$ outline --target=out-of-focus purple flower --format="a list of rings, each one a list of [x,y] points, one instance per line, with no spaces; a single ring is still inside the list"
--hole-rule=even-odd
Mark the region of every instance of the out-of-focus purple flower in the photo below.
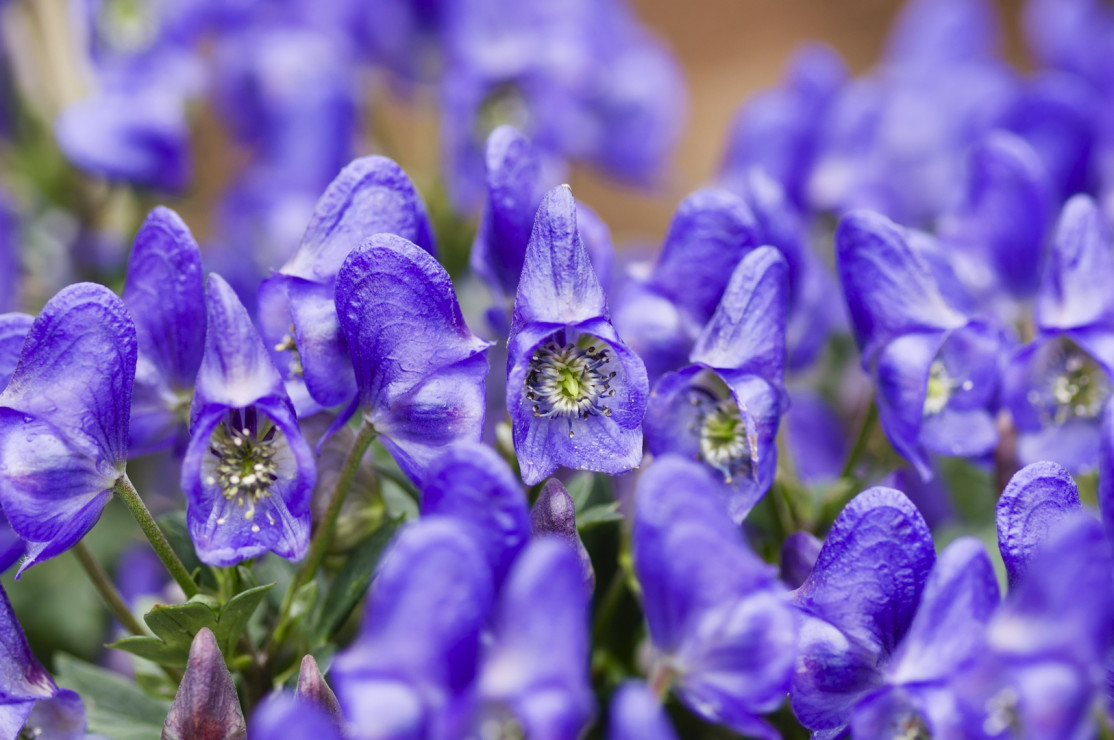
[[[211,565],[228,566],[271,551],[293,561],[305,556],[310,526],[310,500],[316,478],[315,459],[299,428],[292,405],[268,353],[243,306],[227,283],[215,273],[208,278],[208,325],[204,350],[191,411],[191,436],[182,465],[181,485],[188,502],[187,514],[190,533],[201,561]]]
[[[129,448],[132,456],[145,454],[173,445],[184,447],[188,431],[188,418],[193,386],[204,350],[205,303],[200,251],[186,225],[172,210],[158,206],[149,215],[137,234],[130,259],[123,299],[136,324],[139,353],[133,393]]]
[[[781,564],[780,577],[789,587],[795,589],[801,586],[805,581],[815,565],[823,544],[818,538],[806,531],[797,531],[786,537],[781,549]]]
[[[1035,307],[1036,339],[1013,354],[1003,377],[1003,398],[1018,431],[1018,458],[1022,465],[1039,460],[1054,460],[1073,472],[1093,468],[1098,464],[1101,414],[1111,393],[1114,368],[1114,297],[1107,288],[1114,279],[1114,255],[1111,251],[1110,233],[1094,201],[1083,195],[1073,197],[1064,207],[1053,239]]]
[[[528,542],[531,532],[526,496],[509,466],[493,449],[478,443],[464,443],[450,447],[431,462],[423,481],[421,509],[422,516],[447,516],[463,524],[483,552],[493,574],[495,589],[499,590],[512,565]]]
[[[1073,74],[1087,81],[1098,90],[1107,92],[1114,89],[1114,44],[1111,40],[1114,29],[1114,11],[1101,0],[1030,0],[1025,7],[1024,26],[1028,40],[1042,65]]]
[[[314,704],[283,692],[276,692],[263,699],[252,714],[247,736],[248,740],[303,740],[310,738],[317,740],[344,740],[341,730],[325,710]]]
[[[796,715],[807,728],[835,736],[849,725],[855,737],[880,737],[904,729],[944,735],[954,721],[954,702],[945,688],[954,671],[971,662],[980,645],[984,626],[998,603],[998,589],[992,566],[981,543],[971,538],[957,540],[936,559],[929,530],[911,502],[896,489],[872,488],[852,500],[836,520],[809,576],[794,599],[804,618],[791,698]]]
[[[740,522],[772,485],[778,452],[774,443],[781,415],[789,400],[784,388],[785,326],[787,307],[787,264],[776,249],[762,246],[748,254],[735,269],[719,307],[702,332],[690,357],[692,364],[675,373],[665,374],[655,385],[644,424],[648,450],[655,455],[675,453],[696,459],[715,471],[726,506],[735,522]]]
[[[75,692],[59,688],[31,651],[21,627],[16,619],[5,591],[0,587],[0,654],[0,684],[3,688],[0,704],[0,736],[19,738],[23,729],[32,737],[48,737],[60,740],[85,740],[85,715],[82,700]]]
[[[793,387],[790,393],[792,402],[785,415],[786,437],[796,474],[802,483],[809,485],[828,483],[838,479],[850,448],[850,440],[844,423],[829,403],[819,394],[807,387]]]
[[[696,338],[717,307],[733,271],[743,256],[761,243],[758,225],[753,213],[739,196],[723,189],[703,189],[690,194],[677,209],[659,255],[647,280],[632,280],[617,302],[615,323],[636,353],[645,360],[649,379],[655,380],[666,372],[678,369],[686,363]]]
[[[646,685],[635,681],[628,681],[619,687],[612,699],[608,735],[609,740],[677,740],[678,736],[669,721],[659,701],[652,693]]]
[[[956,212],[947,216],[940,225],[939,234],[959,278],[981,304],[1012,320],[1018,311],[1002,308],[1003,301],[1026,301],[1034,295],[1038,287],[1046,237],[1051,221],[1051,197],[1044,169],[1031,146],[1012,134],[996,130],[973,148],[968,159],[968,173],[963,201]]]
[[[508,350],[506,404],[511,417],[515,451],[527,486],[540,482],[561,466],[618,474],[636,467],[642,458],[642,423],[649,385],[643,363],[622,341],[610,322],[605,298],[578,231],[575,203],[570,190],[563,186],[552,190],[541,203],[527,250],[515,304]]]
[[[954,676],[953,690],[965,737],[979,738],[1024,737],[1092,737],[1095,733],[1095,710],[1105,692],[1105,666],[1114,635],[1114,590],[1111,583],[1112,555],[1100,524],[1092,517],[1079,511],[1067,511],[1061,520],[1050,527],[1044,542],[1033,551],[1026,570],[989,623],[975,662]]]
[[[969,458],[989,452],[999,441],[995,419],[999,374],[999,358],[1005,339],[1000,329],[984,320],[970,318],[948,302],[957,286],[939,283],[930,263],[911,247],[908,233],[884,217],[868,211],[855,211],[843,217],[836,232],[837,267],[861,356],[862,367],[874,380],[881,423],[892,444],[927,480],[932,475],[928,452]]]
[[[267,341],[276,346],[289,366],[289,375],[302,376],[312,397],[326,407],[352,400],[358,388],[334,306],[337,275],[349,252],[374,233],[397,234],[431,253],[434,249],[432,230],[423,203],[408,177],[394,162],[381,156],[360,158],[346,166],[321,196],[298,251],[281,269],[261,284],[259,296],[262,332]]]
[[[748,171],[758,167],[779,183],[793,203],[799,208],[807,207],[806,187],[826,109],[849,75],[844,62],[834,50],[822,45],[807,45],[794,55],[781,85],[751,97],[739,108],[728,136],[727,149],[719,176],[725,187],[735,190],[735,183],[743,179]]]
[[[0,391],[7,386],[17,365],[25,338],[34,320],[31,316],[20,313],[0,314]],[[5,571],[24,555],[26,548],[24,541],[15,533],[4,514],[0,510],[0,572]]]
[[[1070,513],[1082,510],[1078,489],[1073,478],[1062,466],[1051,462],[1039,462],[1028,465],[1013,476],[999,499],[996,508],[996,519],[999,547],[1011,586],[1016,585],[1022,579],[1029,568],[1035,552],[1045,543],[1052,528]]]
[[[65,109],[55,121],[55,134],[59,147],[71,162],[85,172],[114,181],[122,181],[172,192],[184,191],[192,175],[191,168],[188,125],[185,116],[185,103],[179,95],[152,87],[135,89],[109,90],[84,99]]]
[[[114,484],[124,473],[128,442],[128,425],[136,360],[136,332],[122,301],[104,286],[82,283],[65,288],[52,298],[31,326],[11,380],[0,397],[0,503],[15,532],[28,542],[28,554],[19,571],[59,554],[75,544],[92,528],[111,495]]]
[[[19,306],[21,262],[20,258],[21,248],[21,241],[19,217],[15,205],[4,192],[0,190],[0,309],[7,311],[17,310]],[[0,54],[4,53],[2,47],[0,47]],[[0,70],[0,78],[4,74]]]
[[[532,144],[516,129],[507,125],[496,128],[488,138],[485,158],[487,196],[481,221],[474,240],[471,255],[471,267],[487,284],[496,299],[492,321],[494,328],[503,333],[508,327],[511,304],[516,292],[538,207],[547,189],[548,173],[542,172],[542,164]],[[577,211],[580,231],[603,289],[607,292],[614,249],[607,226],[590,210],[578,202]]]
[[[640,478],[632,537],[634,566],[643,594],[643,605],[653,646],[650,681],[659,693],[672,684],[680,698],[697,714],[747,735],[765,738],[777,737],[777,733],[758,716],[778,707],[788,689],[796,652],[797,620],[772,567],[761,561],[747,546],[714,492],[716,483],[707,468],[673,455],[657,460]]]
[[[577,553],[588,592],[593,592],[595,584],[595,575],[590,556],[580,537],[575,520],[575,504],[564,485],[558,479],[552,478],[544,484],[531,509],[531,530],[534,537],[553,536],[561,539]]]
[[[340,323],[342,345],[347,347],[365,423],[371,424],[405,473],[417,483],[424,480],[434,459],[447,447],[458,442],[479,442],[483,427],[485,410],[486,349],[492,344],[473,335],[465,323],[448,273],[430,254],[400,236],[377,233],[348,256],[336,280],[335,311]]]
[[[400,740],[447,736],[447,729],[458,698],[472,685],[477,675],[481,631],[487,621],[492,601],[492,582],[484,557],[459,524],[447,518],[432,518],[407,526],[399,534],[382,561],[372,587],[359,636],[353,644],[336,656],[330,675],[353,740],[389,737]]]
[[[512,569],[501,594],[494,616],[491,642],[483,654],[483,666],[477,680],[470,724],[482,737],[493,726],[501,728],[507,735],[534,738],[578,738],[594,713],[595,701],[589,678],[588,594],[584,587],[582,571],[574,551],[555,538],[542,537],[526,547]]]
[[[162,736],[165,740],[245,740],[248,734],[234,681],[212,631],[203,627],[193,639],[185,672],[164,724]]]

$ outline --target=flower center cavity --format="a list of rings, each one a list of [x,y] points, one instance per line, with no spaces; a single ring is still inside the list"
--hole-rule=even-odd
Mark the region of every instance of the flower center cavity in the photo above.
[[[926,395],[922,411],[926,415],[934,415],[943,411],[956,390],[968,391],[974,386],[970,380],[962,381],[950,376],[943,361],[937,358],[931,363]]]
[[[1045,421],[1059,425],[1073,418],[1094,419],[1101,414],[1106,401],[1112,393],[1111,383],[1104,369],[1089,355],[1069,339],[1061,339],[1048,348],[1037,376],[1037,387],[1028,392],[1027,398]]]
[[[218,487],[226,500],[236,502],[237,506],[248,507],[243,516],[250,522],[254,517],[256,503],[270,495],[270,489],[278,476],[278,463],[276,459],[282,434],[269,422],[260,423],[254,408],[242,410],[233,410],[218,426],[210,439],[210,453],[217,459],[206,480],[206,484]]]
[[[586,336],[580,343],[572,344],[550,339],[537,349],[531,359],[525,383],[525,392],[528,400],[533,402],[533,416],[546,418],[585,419],[597,415],[611,417],[611,409],[603,403],[616,394],[609,384],[617,372],[608,370],[611,360],[609,349],[601,342]],[[569,436],[574,436],[570,424]]]
[[[690,429],[697,434],[699,445],[699,458],[723,474],[726,483],[731,483],[739,478],[752,477],[755,473],[756,441],[750,438],[738,404],[722,382],[716,377],[717,389],[710,389],[697,384],[693,386],[690,398],[696,409],[696,420]]]

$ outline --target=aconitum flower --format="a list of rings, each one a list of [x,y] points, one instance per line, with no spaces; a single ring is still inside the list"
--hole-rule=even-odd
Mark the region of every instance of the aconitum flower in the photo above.
[[[106,287],[82,282],[63,289],[49,301],[30,328],[11,381],[0,396],[0,503],[15,532],[28,542],[28,554],[20,571],[69,549],[92,528],[111,495],[115,482],[123,475],[128,451],[128,426],[137,349],[136,330],[121,300]]]
[[[34,320],[31,316],[20,313],[0,314],[0,391],[7,386],[18,362],[25,338]],[[25,543],[15,533],[4,514],[0,510],[0,572],[5,571],[25,554]]]
[[[205,338],[205,301],[200,251],[189,230],[175,212],[158,206],[150,213],[137,234],[129,262],[123,299],[136,325],[139,352],[133,396],[130,430],[130,452],[133,457],[174,445],[184,447],[188,431],[188,418],[193,386],[201,361]]]
[[[59,688],[31,651],[21,627],[16,619],[5,591],[0,587],[0,685],[0,736],[7,738],[40,737],[56,740],[85,740],[85,715],[82,700],[75,692]]]
[[[305,556],[310,528],[310,502],[316,478],[314,457],[299,428],[292,404],[268,353],[243,306],[227,283],[215,273],[208,278],[208,327],[192,410],[191,437],[182,466],[181,485],[187,499],[187,521],[199,558],[208,565],[228,566],[271,551],[293,561]]]
[[[749,549],[720,500],[714,494],[716,482],[707,468],[673,454],[657,460],[639,479],[632,536],[633,565],[642,589],[643,607],[653,645],[650,683],[659,694],[672,685],[680,699],[697,714],[750,736],[772,738],[778,735],[759,715],[772,711],[783,701],[790,682],[797,644],[797,620],[774,570]]]
[[[835,522],[807,580],[796,592],[795,603],[803,618],[796,670],[791,695],[793,708],[801,723],[811,730],[835,736],[849,725],[855,737],[882,737],[905,731],[948,737],[956,718],[947,683],[957,670],[970,663],[980,647],[984,627],[999,602],[998,587],[989,558],[979,541],[967,537],[954,542],[936,559],[930,532],[912,503],[897,490],[877,487],[860,494],[848,504]]]
[[[549,191],[539,208],[527,250],[515,304],[508,351],[507,407],[511,417],[514,446],[526,485],[536,484],[562,466],[619,475],[637,466],[642,457],[641,423],[649,391],[644,363],[622,342],[609,320],[605,298],[577,228],[576,206],[569,188],[562,186]]]
[[[485,382],[488,366],[485,352],[491,343],[473,335],[465,323],[448,273],[430,254],[400,236],[377,233],[348,256],[336,279],[336,308],[343,340],[349,351],[364,421],[372,426],[404,472],[414,481],[422,482],[433,460],[447,447],[458,442],[479,442],[485,416]]]
[[[1072,198],[1064,207],[1054,235],[1034,309],[1037,338],[1014,354],[1003,377],[1003,396],[1018,432],[1018,460],[1023,464],[1043,460],[1054,460],[1074,472],[1093,468],[1098,465],[1101,414],[1112,393],[1114,373],[1114,294],[1108,289],[1114,277],[1114,255],[1111,251],[1111,235],[1094,201],[1083,194]]]
[[[325,407],[350,401],[357,394],[357,385],[334,303],[338,271],[351,251],[366,238],[377,233],[397,234],[429,252],[434,252],[433,234],[423,202],[408,177],[396,163],[382,156],[360,158],[347,165],[322,194],[297,252],[282,268],[260,285],[259,294],[262,333],[281,355],[291,377],[303,377],[311,397]]]
[[[735,269],[719,307],[702,332],[690,357],[691,365],[662,377],[654,388],[644,425],[648,449],[655,455],[674,453],[696,458],[715,472],[725,504],[735,522],[740,522],[771,486],[776,468],[775,439],[782,411],[789,402],[784,388],[785,344],[788,278],[786,262],[774,247],[761,247],[749,253]]]
[[[969,317],[948,301],[960,291],[953,277],[931,269],[933,265],[911,246],[911,234],[879,214],[859,210],[843,217],[836,232],[837,267],[861,356],[862,367],[875,381],[879,418],[890,442],[927,480],[932,474],[928,453],[971,458],[987,453],[997,445],[996,410],[1000,356],[1004,340],[1001,330],[984,320]]]

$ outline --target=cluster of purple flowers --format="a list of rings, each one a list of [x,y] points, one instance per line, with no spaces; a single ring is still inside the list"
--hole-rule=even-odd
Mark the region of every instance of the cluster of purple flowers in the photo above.
[[[999,57],[994,9],[986,0],[912,0],[877,69],[856,79],[827,48],[802,51],[780,86],[744,103],[717,180],[682,200],[656,256],[642,262],[615,248],[605,222],[559,181],[565,160],[587,160],[624,179],[649,180],[677,136],[680,87],[674,63],[620,2],[195,1],[135,7],[108,0],[73,4],[98,91],[55,112],[56,146],[80,171],[135,186],[181,191],[191,180],[187,103],[208,96],[230,132],[254,154],[221,199],[215,231],[243,249],[202,248],[178,213],[158,205],[137,228],[118,292],[98,282],[73,282],[55,293],[36,314],[0,313],[0,565],[33,582],[40,565],[72,550],[127,635],[109,647],[134,656],[135,686],[116,675],[93,682],[43,668],[0,588],[0,738],[146,737],[153,712],[165,738],[372,740],[674,739],[724,731],[762,739],[807,731],[813,738],[1092,738],[1114,725],[1114,153],[1114,9],[1099,0],[1031,0],[1025,19],[1041,71],[1023,78]],[[433,86],[440,97],[443,167],[457,219],[442,223],[399,163],[358,152],[359,60],[405,95]],[[114,497],[127,504],[167,574],[146,549],[109,579],[84,541]],[[30,234],[35,218],[0,204],[0,260],[19,255],[17,222]],[[17,308],[18,269],[0,264],[4,308]],[[441,249],[471,239],[466,275]],[[11,0],[0,12],[35,17],[26,0]],[[844,420],[863,417],[853,445]]]

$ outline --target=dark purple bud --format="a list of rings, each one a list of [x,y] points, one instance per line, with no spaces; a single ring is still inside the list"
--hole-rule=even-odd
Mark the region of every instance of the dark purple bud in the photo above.
[[[338,701],[334,693],[325,680],[314,657],[308,654],[302,660],[295,696],[324,710],[338,728],[342,726],[343,718]]]
[[[245,740],[247,731],[232,675],[227,668],[213,633],[206,627],[197,633],[192,643],[185,673],[163,728],[162,740]]]
[[[586,583],[590,592],[594,590],[595,576],[590,557],[578,533],[575,516],[575,504],[565,487],[559,480],[553,478],[546,481],[531,510],[531,524],[533,536],[555,536],[565,542],[577,552]]]

